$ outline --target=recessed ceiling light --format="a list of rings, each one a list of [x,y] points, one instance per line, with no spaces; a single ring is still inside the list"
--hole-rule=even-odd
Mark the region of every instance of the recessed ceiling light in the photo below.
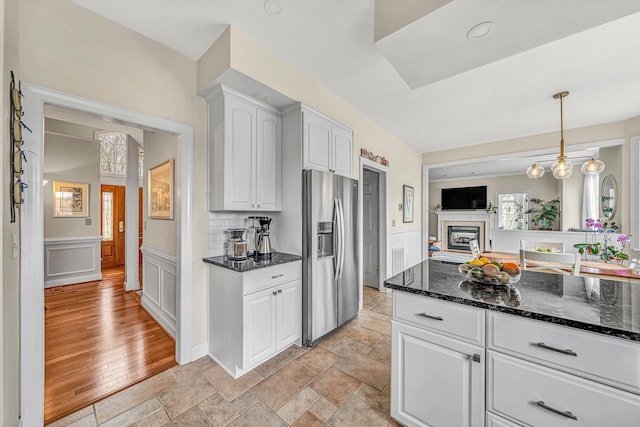
[[[282,9],[282,8],[279,3],[275,0],[265,0],[264,4],[264,8],[265,12],[269,15],[277,15],[281,13]]]
[[[478,24],[473,27],[468,31],[467,35],[467,39],[471,40],[475,40],[486,37],[489,34],[495,29],[496,25],[495,23],[490,21],[486,21]]]
[[[263,92],[257,92],[253,94],[253,97],[261,101],[266,101],[269,97],[269,95]]]

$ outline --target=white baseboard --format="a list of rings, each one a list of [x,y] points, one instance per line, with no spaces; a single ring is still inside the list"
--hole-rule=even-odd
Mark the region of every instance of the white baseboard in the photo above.
[[[82,275],[78,275],[71,277],[59,279],[47,280],[44,283],[44,287],[48,288],[73,284],[102,280],[102,273],[91,273],[93,274]]]
[[[206,340],[205,342],[192,347],[192,359],[195,360],[208,355],[208,343]]]
[[[175,339],[176,337],[175,322],[171,322],[166,319],[166,314],[159,310],[157,305],[148,299],[143,292],[143,296],[141,300],[141,304],[154,319]]]

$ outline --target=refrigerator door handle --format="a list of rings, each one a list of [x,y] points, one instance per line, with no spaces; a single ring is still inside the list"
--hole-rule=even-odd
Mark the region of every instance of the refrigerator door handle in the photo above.
[[[339,231],[340,235],[340,268],[338,278],[342,277],[344,267],[345,249],[345,228],[344,211],[342,201],[338,200],[339,211],[340,219],[340,227]]]
[[[340,249],[342,245],[342,236],[340,232],[340,207],[338,199],[334,199],[334,218],[336,242],[336,250],[334,254],[334,280],[338,280],[340,272],[340,264],[341,254]]]

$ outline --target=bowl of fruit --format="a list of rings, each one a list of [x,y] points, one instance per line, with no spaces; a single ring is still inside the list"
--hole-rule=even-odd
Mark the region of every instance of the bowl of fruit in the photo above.
[[[518,282],[521,276],[521,272],[520,268],[517,264],[510,262],[505,263],[493,262],[485,257],[472,260],[458,266],[459,272],[467,279],[477,283],[498,285],[496,284],[512,284]]]

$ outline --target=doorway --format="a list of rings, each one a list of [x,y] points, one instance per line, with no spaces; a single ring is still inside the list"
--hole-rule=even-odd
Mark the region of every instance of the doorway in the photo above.
[[[360,156],[359,173],[359,190],[358,201],[359,207],[360,239],[359,253],[362,254],[359,267],[362,280],[360,288],[361,292],[360,299],[362,304],[362,291],[365,286],[374,288],[381,292],[390,292],[384,285],[384,281],[387,277],[387,272],[391,271],[390,259],[387,249],[387,233],[388,213],[387,204],[388,196],[387,191],[388,167]],[[365,220],[367,223],[365,231]]]
[[[126,187],[122,186],[101,184],[100,210],[101,214],[100,220],[102,240],[101,245],[101,266],[102,270],[113,268],[122,267],[125,265],[125,240],[126,208],[125,195]],[[139,277],[141,274],[142,253],[140,249],[143,243],[142,199],[143,195],[143,189],[139,187],[138,194],[138,258]],[[141,277],[138,282],[142,284]]]
[[[363,285],[371,287],[378,288],[380,281],[380,254],[379,223],[380,211],[379,172],[368,169],[364,169],[363,174],[362,188],[363,196],[362,203],[363,211]]]
[[[180,365],[193,360],[194,350],[198,355],[201,350],[192,348],[192,319],[193,243],[194,130],[192,126],[146,114],[33,85],[22,82],[24,121],[29,123],[33,132],[23,136],[25,150],[32,154],[29,168],[25,169],[24,181],[34,183],[43,183],[44,113],[46,106],[55,106],[113,120],[120,123],[166,132],[177,136],[178,143],[176,161],[178,172],[175,177],[177,217],[176,228],[178,232],[176,261],[177,265],[177,286],[176,345],[175,358]],[[44,271],[43,193],[42,185],[31,185],[29,191],[24,193],[24,203],[20,210],[20,259],[20,326],[20,396],[22,421],[24,425],[38,425],[42,423],[44,412]]]

